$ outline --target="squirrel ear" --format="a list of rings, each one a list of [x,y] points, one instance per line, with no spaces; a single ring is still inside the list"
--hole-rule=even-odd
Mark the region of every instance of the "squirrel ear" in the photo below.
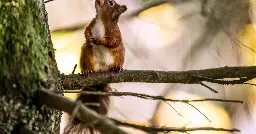
[[[99,4],[100,5],[102,6],[104,4],[105,0],[96,0]]]

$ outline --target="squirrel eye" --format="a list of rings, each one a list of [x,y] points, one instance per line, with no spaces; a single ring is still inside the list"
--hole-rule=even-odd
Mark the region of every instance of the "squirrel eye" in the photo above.
[[[109,6],[113,7],[115,3],[113,2],[115,1],[109,0],[108,3]]]

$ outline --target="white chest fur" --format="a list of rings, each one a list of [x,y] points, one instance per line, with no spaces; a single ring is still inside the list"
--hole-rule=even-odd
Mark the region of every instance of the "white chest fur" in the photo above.
[[[111,54],[109,50],[109,49],[104,46],[100,45],[93,45],[92,52],[93,50],[93,56],[95,63],[95,67],[94,65],[95,71],[107,71],[109,70],[109,66],[113,64],[114,64],[114,58]]]
[[[105,29],[103,23],[100,19],[96,19],[96,21],[92,29],[92,37],[95,38],[101,38],[105,36]]]
[[[94,44],[91,46],[93,46],[92,50],[93,52],[93,56],[95,63],[95,71],[108,71],[110,65],[114,64],[114,58],[111,54],[109,50],[109,49],[104,46],[100,45],[96,45]],[[105,29],[103,24],[101,20],[100,19],[96,19],[95,25],[93,26],[92,31],[92,37],[95,38],[101,38],[105,36]]]

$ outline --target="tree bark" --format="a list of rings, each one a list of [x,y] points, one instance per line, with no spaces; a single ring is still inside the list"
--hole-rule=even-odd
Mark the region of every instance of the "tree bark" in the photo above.
[[[45,12],[43,0],[16,0],[12,1],[6,0],[2,0],[0,3],[0,77],[1,84],[0,89],[0,133],[8,133],[17,132],[22,126],[26,126],[27,128],[39,133],[52,133],[50,134],[59,133],[59,129],[61,112],[47,108],[47,107],[36,105],[34,100],[36,91],[40,89],[46,89],[51,90],[56,89],[61,90],[61,88],[58,77],[58,71],[55,59],[53,47],[50,39],[50,35],[47,23],[47,17]]]

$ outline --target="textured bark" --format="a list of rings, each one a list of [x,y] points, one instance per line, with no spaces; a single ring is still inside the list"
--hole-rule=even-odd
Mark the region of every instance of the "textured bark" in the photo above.
[[[171,83],[194,84],[199,84],[204,81],[215,83],[224,84],[241,84],[254,78],[255,78],[256,68],[255,66],[250,66],[246,67],[226,67],[207,69],[201,70],[179,71],[163,71],[141,70],[125,70],[119,73],[113,72],[105,72],[91,73],[88,77],[84,78],[82,75],[78,74],[62,75],[62,84],[65,90],[73,89],[80,89],[87,86],[104,84],[109,83],[133,82],[159,83]],[[217,80],[218,79],[224,79],[227,78],[239,78],[241,79],[231,81]]]
[[[46,15],[45,13],[43,0],[15,0],[11,1],[7,0],[1,0],[0,3],[0,67],[0,79],[1,83],[0,90],[0,133],[10,133],[18,130],[20,126],[26,125],[30,129],[39,133],[59,133],[60,116],[61,112],[54,110],[44,107],[39,107],[34,104],[33,97],[36,91],[40,89],[61,89],[58,82],[58,71],[54,57],[54,53],[49,34]]]

